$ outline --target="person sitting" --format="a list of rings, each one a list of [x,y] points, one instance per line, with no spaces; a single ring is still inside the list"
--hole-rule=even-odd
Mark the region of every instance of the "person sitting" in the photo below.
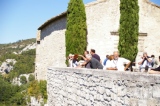
[[[117,70],[116,66],[113,64],[113,62],[114,56],[112,55],[111,54],[108,58],[105,69],[110,70]]]
[[[84,66],[86,68],[91,68],[90,65],[89,61],[88,63],[87,60],[86,55],[89,54],[89,51],[84,51],[84,55],[77,55],[81,57],[82,57],[84,61],[80,66],[83,67]]]
[[[155,68],[156,69],[151,69],[151,70],[147,72],[150,74],[160,74],[160,68],[160,64],[159,65],[159,67]],[[160,56],[159,57],[159,63],[160,63]]]
[[[151,59],[152,63],[151,61],[152,68],[156,68],[158,64],[158,61],[156,60],[154,55],[151,55]]]
[[[119,52],[118,51],[114,51],[113,54],[113,60],[110,61],[113,62],[109,64],[111,65],[106,67],[110,70],[112,70],[125,71],[126,71],[126,70],[129,66],[131,62],[127,59],[120,57],[119,56]],[[107,62],[107,64],[108,64],[108,63]],[[125,65],[125,66],[124,67],[124,65]]]
[[[101,63],[96,59],[91,56],[93,55],[87,54],[86,57],[87,61],[89,62],[92,69],[103,69],[103,67]]]
[[[90,53],[92,56],[92,57],[96,59],[100,62],[101,61],[100,56],[96,54],[94,49],[92,49],[91,48]]]
[[[73,64],[73,67],[77,67],[78,65],[78,55],[76,53],[73,57],[73,62],[72,60]]]
[[[145,72],[147,72],[149,67],[150,68],[153,66],[151,65],[152,61],[151,59],[147,54],[147,52],[145,52],[144,51],[143,56],[140,62],[137,63],[140,65],[140,71],[145,70]]]
[[[104,66],[106,66],[107,61],[109,57],[109,55],[106,55],[106,57],[103,63]]]
[[[68,62],[68,67],[73,67],[73,59],[74,55],[73,54],[69,54],[68,58],[67,56]]]

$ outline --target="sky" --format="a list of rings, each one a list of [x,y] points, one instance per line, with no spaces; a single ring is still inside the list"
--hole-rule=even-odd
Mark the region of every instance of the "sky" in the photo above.
[[[38,27],[51,18],[62,13],[63,12],[67,10],[67,8],[69,0],[0,0],[0,44],[8,43],[12,43],[17,41],[31,38],[36,38],[37,31]],[[160,0],[149,0],[152,2],[158,5],[160,5]],[[83,0],[85,4],[97,0]]]

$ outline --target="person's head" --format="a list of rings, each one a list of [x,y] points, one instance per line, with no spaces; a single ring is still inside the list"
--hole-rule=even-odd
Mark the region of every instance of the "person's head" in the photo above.
[[[155,56],[153,55],[151,55],[151,58],[155,58]]]
[[[87,54],[86,57],[87,60],[90,61],[92,57],[92,55],[91,54]]]
[[[147,57],[147,52],[143,52],[143,57]]]
[[[78,59],[78,54],[75,54],[73,58],[74,59]]]
[[[109,58],[109,55],[106,55],[106,58]]]
[[[90,53],[91,55],[95,54],[95,50],[93,49],[91,49]]]
[[[114,51],[113,54],[115,60],[117,60],[119,56],[119,52],[118,51]]]
[[[109,60],[113,60],[115,58],[113,57],[115,56],[112,55],[108,56],[108,58]]]
[[[89,51],[84,51],[84,55],[90,54],[89,53]]]
[[[159,62],[160,60],[160,55],[159,57]]]
[[[71,59],[73,59],[74,55],[73,54],[69,54],[68,58]]]

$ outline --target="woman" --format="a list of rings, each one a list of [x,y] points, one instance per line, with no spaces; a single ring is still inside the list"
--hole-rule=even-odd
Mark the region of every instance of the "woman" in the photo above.
[[[90,54],[89,53],[89,51],[84,51],[84,55],[80,55],[78,56],[82,57],[84,61],[81,65],[83,67],[84,66],[86,68],[91,68],[90,65],[90,64],[87,60],[86,55]]]

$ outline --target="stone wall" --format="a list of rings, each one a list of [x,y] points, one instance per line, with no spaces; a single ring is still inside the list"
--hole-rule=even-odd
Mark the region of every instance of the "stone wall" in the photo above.
[[[41,39],[39,44],[37,44],[36,53],[36,64],[35,71],[36,79],[40,80],[44,80],[48,79],[46,77],[47,67],[51,66],[62,67],[66,67],[65,62],[65,33],[66,21],[66,17],[60,19],[59,20],[54,22],[50,25],[49,25],[42,30],[41,31]]]
[[[49,106],[160,106],[160,75],[150,75],[146,73],[121,72],[115,71],[110,71],[96,70],[86,69],[64,68],[56,68],[52,67],[48,69],[47,76],[48,105]]]

